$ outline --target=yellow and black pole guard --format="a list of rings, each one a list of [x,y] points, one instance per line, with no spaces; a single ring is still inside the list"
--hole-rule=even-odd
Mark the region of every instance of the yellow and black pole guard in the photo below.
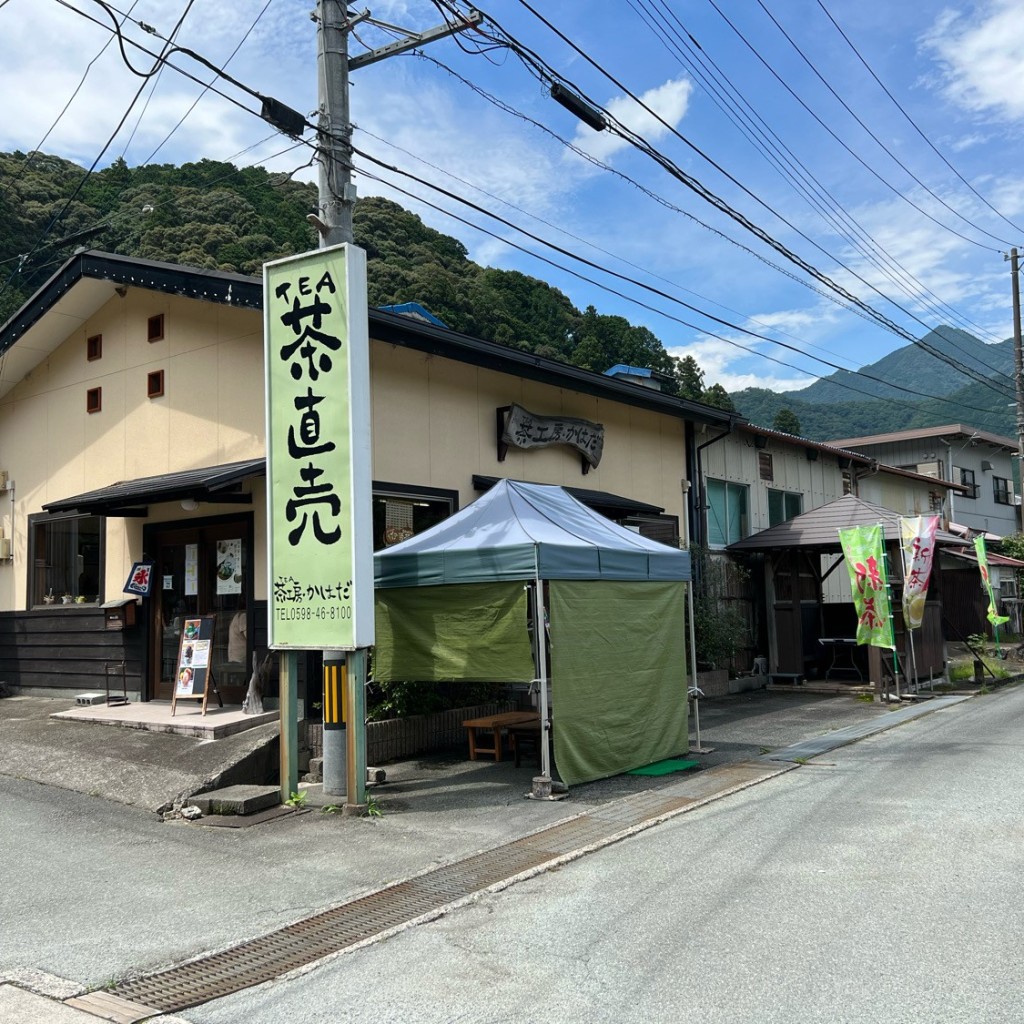
[[[344,729],[347,716],[346,698],[347,670],[346,663],[334,661],[323,663],[323,729]]]

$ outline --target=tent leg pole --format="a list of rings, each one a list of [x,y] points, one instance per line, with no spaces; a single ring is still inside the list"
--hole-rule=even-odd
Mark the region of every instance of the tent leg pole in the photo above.
[[[693,700],[696,740],[696,747],[692,752],[697,754],[710,753],[714,748],[702,748],[699,717],[699,698],[703,695],[697,684],[697,670],[695,636],[695,613],[693,580],[688,580],[687,585],[687,595],[689,606],[689,630],[690,664],[691,677],[687,696]]]
[[[539,705],[541,721],[540,739],[541,745],[541,775],[533,780],[533,786],[530,796],[535,799],[551,799],[552,792],[549,737],[548,673],[546,643],[547,635],[547,625],[542,581],[538,575],[535,579],[534,602],[534,632],[537,654],[537,663],[540,691]]]

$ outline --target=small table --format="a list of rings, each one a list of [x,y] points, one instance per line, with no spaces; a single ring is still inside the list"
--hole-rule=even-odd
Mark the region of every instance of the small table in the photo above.
[[[830,646],[832,651],[832,658],[831,663],[825,672],[825,679],[829,680],[833,672],[854,672],[859,681],[863,681],[863,676],[860,669],[855,663],[853,657],[853,652],[857,645],[857,640],[853,638],[819,638],[819,644],[823,646]],[[839,656],[841,651],[846,651],[846,657],[840,663]]]
[[[493,755],[496,762],[502,761],[502,730],[511,726],[525,724],[535,721],[539,723],[539,713],[534,711],[518,711],[501,713],[463,721],[463,726],[467,729],[469,748],[469,759],[475,761],[479,753]],[[478,729],[493,732],[493,747],[486,747],[478,745]]]

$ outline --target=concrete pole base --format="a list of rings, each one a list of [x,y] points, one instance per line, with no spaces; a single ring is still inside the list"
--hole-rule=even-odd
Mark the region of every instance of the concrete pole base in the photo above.
[[[524,795],[528,799],[550,801],[565,799],[569,793],[564,783],[553,781],[550,777],[542,775],[533,778],[531,792]]]

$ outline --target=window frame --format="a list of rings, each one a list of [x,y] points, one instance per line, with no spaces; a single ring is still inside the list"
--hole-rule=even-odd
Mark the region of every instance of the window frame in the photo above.
[[[975,470],[961,467],[957,467],[959,472],[959,480],[960,484],[971,488],[970,493],[959,495],[962,497],[972,500],[978,499],[979,487],[976,481],[976,475]]]
[[[1012,480],[996,476],[993,476],[993,497],[996,504],[1012,506],[1014,496]]]
[[[437,522],[443,521],[459,511],[459,491],[451,489],[402,484],[382,481],[372,481],[372,503],[375,511],[377,501],[389,498],[414,502],[418,499],[422,501],[434,503],[448,501],[450,510],[449,514]],[[386,550],[386,545],[377,546],[377,526],[376,517],[374,513],[372,526],[374,551]]]
[[[729,545],[750,535],[750,488],[748,484],[712,478],[707,478],[706,483],[705,505],[707,545],[709,549],[721,550]],[[724,523],[719,523],[715,515],[715,522],[719,532],[724,533],[724,541],[713,539],[712,534],[712,487],[722,487],[725,501],[725,510]],[[729,529],[732,518],[730,507],[730,494],[737,498],[742,496],[743,508],[738,512],[739,524],[739,536],[732,536]]]
[[[768,510],[769,528],[791,520],[803,512],[803,492],[793,491],[780,488],[766,488],[768,499]],[[779,495],[782,503],[782,519],[773,519],[772,508],[772,495]],[[790,499],[796,499],[799,509],[791,514],[787,514],[787,507]]]
[[[154,343],[165,339],[165,313],[159,313],[147,317],[147,342]]]
[[[50,603],[44,600],[46,592],[34,593],[38,569],[47,569],[46,564],[38,565],[38,532],[40,528],[65,523],[92,520],[97,521],[96,588],[95,600],[87,602],[72,602],[73,607],[94,608],[101,604],[105,593],[106,517],[74,513],[40,513],[30,514],[27,518],[27,543],[28,571],[26,585],[26,608],[30,610],[49,609],[61,603],[63,594],[53,593],[54,600]],[[71,567],[67,566],[68,577],[63,593],[70,593],[74,599],[80,597],[78,580],[72,581]],[[79,548],[78,533],[76,529],[74,544],[77,558]],[[45,581],[41,581],[39,586],[45,586]],[[47,544],[51,543],[48,536]]]

